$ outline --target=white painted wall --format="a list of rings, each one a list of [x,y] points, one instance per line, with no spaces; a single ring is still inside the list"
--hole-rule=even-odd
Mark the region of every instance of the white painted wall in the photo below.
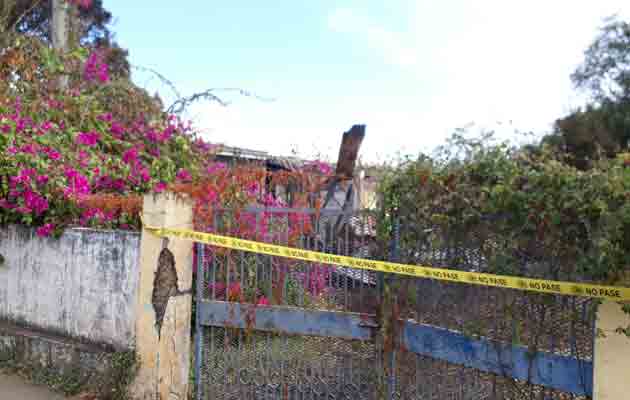
[[[36,237],[34,230],[23,227],[12,227],[0,229],[0,253],[6,261],[0,267],[0,319],[7,319],[69,336],[112,345],[118,348],[132,348],[135,343],[135,318],[139,273],[140,234],[131,232],[76,229],[67,230],[60,239]]]

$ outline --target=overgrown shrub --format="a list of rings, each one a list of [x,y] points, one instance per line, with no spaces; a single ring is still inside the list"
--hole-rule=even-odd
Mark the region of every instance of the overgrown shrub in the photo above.
[[[380,224],[382,235],[390,235],[395,218],[405,227],[401,231],[401,248],[413,248],[413,244],[429,241],[474,241],[483,252],[484,268],[487,272],[564,279],[579,279],[610,283],[623,281],[630,267],[630,160],[626,154],[617,159],[603,161],[590,170],[582,171],[556,160],[555,156],[544,150],[537,154],[504,144],[487,145],[460,139],[449,144],[450,156],[439,158],[423,156],[403,163],[382,181],[379,190],[383,205]],[[536,260],[556,260],[543,271],[526,268]],[[463,149],[455,158],[451,154]]]

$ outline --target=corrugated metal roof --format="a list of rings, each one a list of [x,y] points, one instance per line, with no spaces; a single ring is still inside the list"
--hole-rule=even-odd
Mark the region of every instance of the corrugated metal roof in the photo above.
[[[217,155],[224,156],[228,156],[240,158],[250,158],[264,160],[268,158],[270,154],[265,151],[256,150],[229,146],[223,145],[219,145]]]
[[[290,171],[295,171],[301,169],[306,163],[306,161],[293,157],[284,157],[274,156],[267,158],[267,164],[273,166],[281,168]]]

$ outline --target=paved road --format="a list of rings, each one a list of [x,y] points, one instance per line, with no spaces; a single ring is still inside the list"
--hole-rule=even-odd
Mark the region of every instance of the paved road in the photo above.
[[[19,377],[4,375],[0,373],[0,400],[66,400],[63,396],[51,392],[42,386],[36,386],[25,382]]]

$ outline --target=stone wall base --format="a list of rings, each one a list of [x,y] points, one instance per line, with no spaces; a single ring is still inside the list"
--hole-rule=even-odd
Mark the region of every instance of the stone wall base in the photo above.
[[[38,383],[44,384],[61,393],[72,395],[82,392],[89,392],[104,395],[126,390],[126,385],[132,380],[135,366],[133,352],[118,352],[111,348],[94,344],[89,344],[55,334],[31,328],[27,328],[8,322],[0,321],[0,369],[17,372]],[[124,398],[119,392],[117,398]]]

